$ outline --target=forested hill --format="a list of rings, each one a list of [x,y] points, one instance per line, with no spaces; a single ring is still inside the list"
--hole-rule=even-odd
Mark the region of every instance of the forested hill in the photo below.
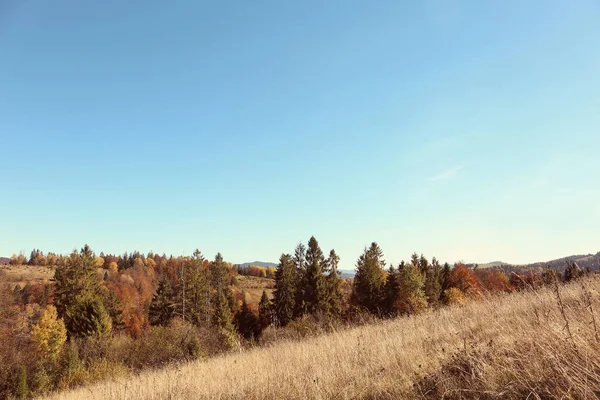
[[[600,269],[600,252],[595,254],[579,255],[573,255],[548,261],[525,264],[513,264],[497,261],[485,264],[469,264],[470,268],[477,266],[481,268],[491,267],[504,269],[505,271],[520,270],[540,270],[549,267],[563,273],[569,262],[575,262],[581,269],[595,271]]]
[[[239,267],[244,268],[251,266],[264,267],[277,267],[278,263],[268,262],[259,261],[256,261],[252,262],[248,262],[236,265]]]

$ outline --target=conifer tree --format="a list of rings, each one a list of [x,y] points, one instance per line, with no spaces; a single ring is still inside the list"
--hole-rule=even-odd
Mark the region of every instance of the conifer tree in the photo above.
[[[258,306],[259,316],[259,321],[261,325],[261,329],[265,328],[271,324],[273,316],[273,305],[267,294],[264,289]]]
[[[383,310],[382,298],[384,298],[383,293],[385,281],[385,273],[383,269],[385,262],[383,259],[383,253],[377,243],[373,242],[369,248],[365,248],[364,252],[359,258],[357,262],[352,297],[354,304],[365,309],[374,314],[381,314]]]
[[[450,288],[450,284],[449,279],[451,271],[450,265],[446,262],[445,262],[440,274],[439,279],[440,284],[442,293],[446,290]]]
[[[304,299],[306,311],[312,314],[325,311],[326,295],[326,285],[325,276],[323,272],[325,261],[323,253],[316,239],[313,235],[309,240],[306,253],[306,276],[304,290]]]
[[[209,293],[209,285],[207,273],[204,267],[204,258],[200,251],[196,249],[187,264],[186,273],[186,297],[185,301],[187,308],[188,318],[190,322],[196,325],[200,325],[206,321],[207,305]]]
[[[296,296],[295,298],[296,285],[295,268],[292,260],[289,254],[282,254],[280,258],[280,262],[275,273],[275,288],[273,294],[273,299],[274,315],[276,322],[279,326],[286,326],[294,317]]]
[[[233,331],[233,327],[231,315],[231,311],[228,300],[223,291],[221,293],[215,295],[214,303],[213,320],[214,325],[229,331]]]
[[[384,296],[385,300],[382,308],[388,316],[393,316],[398,312],[395,308],[396,300],[398,299],[400,290],[400,281],[399,275],[405,266],[402,263],[402,270],[399,266],[398,272],[391,264],[385,281],[385,285]]]
[[[425,278],[421,273],[418,267],[411,263],[405,266],[399,274],[399,289],[398,296],[394,303],[394,309],[401,314],[413,314],[423,311],[427,306],[427,301],[424,290]]]
[[[100,283],[97,277],[94,255],[90,247],[86,244],[79,253],[73,252],[63,266],[59,266],[55,272],[55,301],[59,316],[63,318],[69,334],[79,336],[100,335],[110,333],[112,326],[111,319],[105,308],[102,300]]]
[[[166,326],[175,315],[175,294],[172,288],[171,283],[167,276],[163,276],[159,281],[157,290],[150,304],[149,311],[149,321],[151,325],[155,325]]]
[[[214,291],[212,303],[213,305],[212,320],[213,324],[226,330],[232,330],[233,328],[230,303],[229,299],[232,298],[228,285],[228,269],[220,252],[215,256],[215,260],[211,264],[210,270],[211,274],[211,280]]]
[[[427,270],[425,277],[425,293],[427,301],[430,306],[437,306],[441,296],[442,291],[440,281],[441,268],[437,259],[433,257],[431,265]]]
[[[260,336],[261,328],[260,323],[258,318],[249,308],[246,301],[244,292],[242,305],[240,310],[236,313],[235,318],[236,327],[239,333],[246,339],[256,339]]]
[[[326,280],[326,314],[332,317],[337,318],[341,315],[343,310],[341,284],[341,280],[338,269],[339,263],[339,258],[334,249],[332,249],[326,262],[328,273]]]
[[[306,248],[303,243],[299,243],[296,248],[292,260],[296,271],[295,284],[295,297],[294,318],[300,317],[306,313],[306,305],[304,299],[304,293],[306,285]]]
[[[419,270],[423,276],[426,276],[430,268],[430,265],[426,257],[422,254],[421,253],[418,264]]]

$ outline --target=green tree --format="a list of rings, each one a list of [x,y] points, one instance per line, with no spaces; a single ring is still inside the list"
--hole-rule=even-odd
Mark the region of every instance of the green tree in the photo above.
[[[327,288],[323,269],[325,262],[323,253],[316,239],[313,235],[309,240],[306,253],[306,276],[304,290],[304,299],[306,311],[311,314],[319,312],[324,312],[326,307],[326,292]]]
[[[211,281],[214,292],[212,300],[213,307],[212,316],[212,320],[213,324],[226,330],[232,331],[233,327],[231,315],[231,309],[230,302],[233,298],[229,287],[228,286],[228,269],[220,252],[215,257],[215,258],[210,267]]]
[[[385,272],[383,269],[385,262],[383,259],[383,251],[374,241],[369,248],[365,248],[364,252],[357,261],[356,272],[354,279],[352,299],[354,304],[365,309],[374,314],[381,314],[383,310],[383,292],[385,281]]]
[[[204,266],[204,258],[200,251],[196,249],[189,261],[186,262],[187,266],[185,270],[186,274],[186,284],[187,286],[185,294],[186,296],[185,301],[187,308],[188,319],[195,325],[199,325],[206,322],[206,315],[208,312],[208,302],[210,293],[207,273]],[[224,274],[228,273],[225,269]]]
[[[295,267],[289,254],[282,254],[280,258],[280,262],[275,273],[275,288],[273,294],[273,303],[275,322],[280,326],[285,326],[294,318],[295,304],[296,299],[295,296],[296,286]]]
[[[442,287],[440,283],[440,275],[442,271],[438,261],[435,257],[433,257],[431,265],[427,268],[425,276],[425,294],[429,305],[434,307],[438,305],[442,292]]]
[[[396,314],[395,303],[399,296],[400,290],[400,282],[399,273],[404,269],[404,263],[399,266],[398,272],[391,264],[386,277],[384,291],[384,296],[385,300],[382,308],[388,316],[393,316]]]
[[[327,296],[326,311],[327,315],[337,318],[342,314],[343,308],[343,303],[341,287],[341,279],[339,276],[340,272],[338,270],[340,257],[336,253],[334,249],[332,249],[326,262],[328,273],[326,280],[326,298]]]
[[[440,274],[439,279],[439,281],[441,288],[442,293],[446,290],[450,288],[450,283],[449,279],[450,277],[451,269],[450,265],[446,262],[445,262]]]
[[[151,301],[149,309],[149,321],[151,325],[155,325],[166,326],[175,315],[175,294],[172,288],[170,280],[167,276],[163,276],[159,281],[156,293]]]
[[[259,303],[258,309],[259,313],[259,320],[262,329],[263,329],[270,325],[272,321],[273,311],[273,305],[267,294],[264,289]]]
[[[111,332],[112,322],[110,317],[104,306],[102,296],[102,288],[97,276],[94,256],[90,247],[86,244],[79,253],[73,252],[63,266],[56,267],[55,276],[55,302],[59,316],[63,318],[67,329],[70,334],[77,336],[83,336],[107,334]]]
[[[396,312],[402,314],[412,314],[422,312],[427,306],[427,301],[424,290],[425,278],[421,273],[418,267],[411,263],[406,265],[399,273],[399,289],[398,296],[393,303],[393,307]]]
[[[306,313],[306,305],[304,299],[307,275],[306,272],[306,248],[303,243],[299,243],[296,248],[292,260],[296,271],[295,294],[295,299],[294,318],[300,317]]]
[[[261,331],[261,325],[259,319],[249,308],[246,301],[244,293],[241,309],[236,313],[235,317],[235,321],[236,327],[239,333],[247,340],[252,339],[258,339],[260,335]]]

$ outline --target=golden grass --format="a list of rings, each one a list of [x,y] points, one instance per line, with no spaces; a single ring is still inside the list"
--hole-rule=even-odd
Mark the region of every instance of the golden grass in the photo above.
[[[0,271],[5,274],[3,280],[11,285],[11,288],[19,284],[22,288],[27,283],[31,284],[40,283],[51,280],[54,276],[55,271],[55,267],[20,265],[0,265]]]
[[[272,294],[274,285],[274,279],[250,276],[236,275],[237,284],[232,287],[234,293],[243,291],[245,294],[245,298],[248,304],[251,304],[257,306],[260,301],[264,289],[266,291],[268,296],[272,298]]]
[[[595,310],[600,310],[598,298],[600,280],[592,278],[584,280],[593,300],[589,303],[580,282],[561,287],[564,317],[552,288],[494,297],[460,306],[446,308],[414,317],[400,318],[335,332],[299,341],[282,341],[270,346],[232,353],[210,359],[143,373],[126,379],[118,379],[55,395],[54,399],[310,399],[484,398],[539,398],[592,399],[600,396],[600,351],[589,305]],[[566,330],[564,315],[568,319],[572,340]]]

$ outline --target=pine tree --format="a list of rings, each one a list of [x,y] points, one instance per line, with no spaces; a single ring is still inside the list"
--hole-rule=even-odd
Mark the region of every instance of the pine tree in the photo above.
[[[73,252],[63,266],[59,266],[55,272],[55,302],[59,316],[63,318],[69,333],[76,336],[83,336],[107,334],[111,332],[112,324],[111,319],[103,304],[101,285],[97,277],[94,255],[87,243],[79,253]]]
[[[246,339],[256,339],[260,336],[261,330],[261,326],[258,318],[248,307],[244,293],[241,309],[236,313],[235,318],[236,327],[239,333]]]
[[[352,296],[353,301],[357,306],[362,307],[374,314],[381,314],[383,310],[383,292],[385,281],[385,273],[383,269],[385,262],[383,259],[383,253],[377,243],[373,242],[369,248],[365,248],[363,254],[358,258]]]
[[[445,262],[440,274],[439,279],[440,284],[442,293],[446,290],[450,288],[450,284],[449,279],[451,271],[450,265],[446,262]]]
[[[311,314],[325,311],[326,293],[326,285],[325,276],[323,272],[325,261],[323,253],[316,239],[313,235],[309,240],[306,253],[306,276],[304,290],[304,299],[306,311]]]
[[[296,286],[295,267],[289,254],[282,254],[280,258],[280,262],[275,273],[275,289],[273,293],[274,298],[273,301],[274,315],[276,322],[279,326],[285,326],[294,318],[295,304],[295,296]]]
[[[228,285],[228,270],[221,253],[218,253],[210,267],[211,279],[211,283],[214,290],[212,301],[213,308],[212,315],[212,320],[213,324],[226,330],[233,331],[233,327],[231,315],[230,299],[233,299]]]
[[[326,296],[327,300],[326,309],[326,314],[337,319],[342,314],[343,308],[343,303],[341,287],[341,280],[338,269],[340,259],[337,255],[334,249],[332,249],[326,262],[328,273],[326,280]]]
[[[259,303],[258,309],[259,311],[259,321],[261,325],[261,329],[263,329],[270,325],[272,321],[273,311],[273,305],[270,299],[269,299],[265,290],[264,289]]]
[[[306,285],[306,248],[303,243],[299,243],[296,248],[292,259],[295,269],[295,296],[294,319],[303,316],[306,312],[306,305],[304,299],[304,293]]]
[[[412,314],[420,312],[427,307],[427,301],[424,290],[425,278],[421,273],[418,267],[411,263],[405,266],[399,274],[399,294],[394,303],[394,309],[401,314]]]
[[[426,276],[430,268],[430,265],[428,261],[424,256],[425,255],[421,254],[418,264],[419,270],[423,276]]]
[[[231,315],[231,310],[226,296],[223,291],[215,296],[214,303],[213,319],[212,321],[215,326],[222,328],[229,331],[233,331],[233,327]]]
[[[159,281],[157,290],[150,304],[149,311],[149,321],[151,325],[155,325],[166,326],[175,315],[175,294],[172,288],[170,280],[167,276],[163,276]]]
[[[435,257],[433,257],[431,265],[427,270],[425,277],[425,294],[429,305],[434,307],[437,306],[441,296],[442,290],[440,282],[440,278],[441,270],[439,263]]]
[[[185,302],[189,321],[196,325],[200,325],[206,322],[207,305],[209,293],[209,284],[207,274],[204,265],[205,260],[200,251],[196,249],[187,264],[186,273],[186,297]]]
[[[403,269],[405,265],[402,265],[402,269],[396,271],[392,265],[390,265],[386,279],[385,284],[384,296],[385,300],[382,308],[388,316],[395,316],[397,312],[395,308],[396,300],[398,299],[400,291],[400,280],[399,275]]]

